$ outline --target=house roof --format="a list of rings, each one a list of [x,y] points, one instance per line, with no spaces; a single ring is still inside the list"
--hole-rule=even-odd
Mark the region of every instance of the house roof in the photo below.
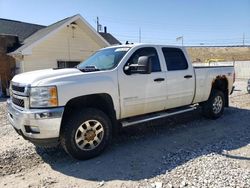
[[[83,21],[81,23],[85,24],[87,27],[90,32],[91,30],[92,35],[95,36],[96,40],[100,41],[104,44],[110,46],[108,45],[112,45],[106,40],[97,32],[95,30],[81,15],[77,14],[77,15],[72,16],[59,21],[55,23],[41,29],[36,32],[24,40],[21,47],[10,53],[10,55],[19,54],[30,54],[31,52],[32,47],[52,34],[56,32],[65,26],[74,22],[78,20],[79,20]]]
[[[65,19],[59,21],[50,25],[39,30],[32,35],[30,36],[24,40],[22,46],[15,50],[15,52],[20,52],[35,42],[44,37],[57,28],[63,25],[73,18],[75,16],[77,15],[74,15],[74,16],[65,18]]]
[[[22,42],[31,35],[38,31],[39,30],[46,27],[46,26],[34,24],[28,23],[23,22],[19,21],[12,20],[0,18],[0,34],[8,35],[12,35],[17,36],[19,37],[19,41]]]
[[[9,54],[22,54],[24,51],[24,54],[30,54],[31,52],[31,48],[35,45],[63,27],[74,22],[78,20],[82,20],[81,24],[82,23],[86,25],[88,29],[96,39],[96,40],[101,42],[104,44],[108,45],[121,44],[116,38],[109,33],[100,33],[96,32],[94,28],[87,23],[87,22],[81,15],[77,14],[78,15],[71,16],[52,24],[48,26],[33,24],[17,21],[12,20],[0,19],[0,34],[7,34],[14,35],[18,36],[21,43],[21,45],[19,48]]]
[[[120,44],[122,43],[114,37],[114,36],[109,33],[101,32],[98,33],[111,45],[115,45]]]

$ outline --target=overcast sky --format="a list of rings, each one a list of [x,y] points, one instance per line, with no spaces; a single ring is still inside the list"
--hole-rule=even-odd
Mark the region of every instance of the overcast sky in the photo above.
[[[135,42],[139,42],[139,28],[141,28],[141,36],[142,42],[149,43],[174,44],[180,44],[182,41],[176,41],[177,36],[184,36],[184,45],[238,45],[243,43],[243,35],[245,35],[245,43],[250,45],[250,0],[240,0],[236,1],[232,0],[125,0],[121,1],[115,0],[26,0],[0,0],[0,18],[5,18],[44,25],[48,25],[67,17],[77,14],[81,14],[92,26],[96,28],[96,17],[98,16],[102,25],[108,27],[108,32],[112,33],[117,38],[122,42],[128,41]]]

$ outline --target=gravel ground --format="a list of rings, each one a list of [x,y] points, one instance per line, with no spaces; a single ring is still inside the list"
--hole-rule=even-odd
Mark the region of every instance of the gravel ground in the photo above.
[[[250,187],[250,95],[246,93],[246,80],[237,80],[236,84],[236,90],[230,97],[230,108],[226,109],[224,114],[219,120],[209,120],[202,117],[198,111],[185,114],[142,125],[126,128],[113,140],[113,144],[100,156],[90,160],[84,161],[77,161],[71,158],[61,149],[56,149],[45,152],[17,135],[6,119],[6,104],[4,100],[0,101],[0,137],[2,141],[0,147],[0,187],[153,187],[157,188],[164,187]]]

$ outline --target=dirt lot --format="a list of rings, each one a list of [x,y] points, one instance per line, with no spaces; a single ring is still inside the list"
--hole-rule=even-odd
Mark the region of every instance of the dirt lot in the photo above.
[[[104,187],[218,187],[250,187],[250,95],[246,93],[246,80],[238,80],[236,83],[236,90],[230,98],[231,107],[225,110],[223,117],[217,120],[209,120],[202,117],[198,111],[169,118],[148,124],[124,129],[113,141],[113,143],[100,157],[85,161],[77,161],[71,158],[60,149],[46,152],[40,149],[36,149],[32,144],[26,141],[15,133],[13,129],[6,119],[6,109],[4,100],[0,102],[0,136],[1,140],[0,151],[0,187]]]

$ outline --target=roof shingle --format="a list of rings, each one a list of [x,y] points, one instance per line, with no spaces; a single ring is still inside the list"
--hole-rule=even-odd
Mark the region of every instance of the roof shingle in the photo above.
[[[121,42],[117,40],[114,36],[109,33],[101,32],[98,33],[111,45],[116,45],[121,44]]]
[[[11,20],[0,18],[0,34],[4,34],[17,36],[19,37],[19,41],[22,42],[27,38],[37,31],[41,29],[46,27],[46,26],[34,24],[22,22],[20,21]]]

